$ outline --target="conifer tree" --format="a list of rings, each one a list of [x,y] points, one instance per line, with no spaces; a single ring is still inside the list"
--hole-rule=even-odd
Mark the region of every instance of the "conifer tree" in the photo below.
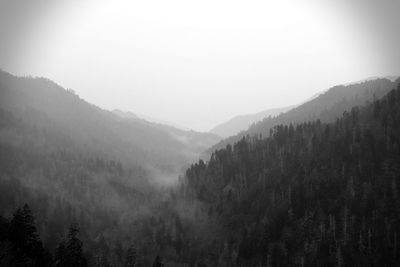
[[[135,267],[136,265],[136,260],[137,256],[136,249],[133,244],[132,246],[130,246],[127,252],[126,262],[125,263],[125,267]]]
[[[9,232],[9,241],[10,239],[12,253],[17,265],[26,266],[45,266],[49,264],[47,259],[45,259],[47,255],[46,254],[43,247],[42,242],[41,243],[35,224],[35,220],[29,207],[26,203],[22,208],[17,209],[10,223]]]
[[[153,263],[152,267],[163,267],[164,265],[162,262],[162,261],[161,257],[157,255]]]
[[[56,255],[56,267],[68,267],[72,266],[77,267],[87,267],[87,262],[83,254],[83,244],[81,240],[80,241],[78,237],[79,231],[79,225],[75,223],[70,226],[69,232],[67,236],[67,240],[61,242],[57,250]]]

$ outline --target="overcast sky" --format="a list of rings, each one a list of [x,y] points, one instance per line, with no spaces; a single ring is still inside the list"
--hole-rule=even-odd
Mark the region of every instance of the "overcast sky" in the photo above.
[[[136,1],[128,0],[0,0],[0,68],[17,75],[43,76],[51,79],[64,87],[72,89],[84,99],[106,109],[116,108],[142,114],[188,128],[205,131],[235,115],[256,112],[271,108],[296,104],[329,87],[373,76],[400,75],[400,0],[285,0],[267,1],[203,0],[199,1],[183,0]]]

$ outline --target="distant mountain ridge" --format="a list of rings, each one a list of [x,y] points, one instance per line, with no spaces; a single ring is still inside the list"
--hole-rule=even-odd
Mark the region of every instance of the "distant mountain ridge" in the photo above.
[[[210,148],[204,156],[206,157],[216,150],[226,147],[226,145],[235,143],[247,135],[251,136],[256,135],[268,136],[270,129],[276,125],[281,124],[300,123],[319,119],[323,122],[330,123],[342,115],[344,111],[348,111],[353,107],[363,105],[376,99],[379,99],[400,83],[400,77],[393,81],[383,78],[373,80],[365,80],[359,83],[352,83],[348,85],[341,85],[335,86],[316,95],[306,102],[290,110],[275,117],[267,118],[253,124],[246,130],[242,131],[236,135],[227,138]],[[390,76],[392,79],[396,76]]]
[[[274,117],[286,112],[294,108],[304,104],[313,100],[328,91],[329,89],[315,94],[311,97],[305,100],[299,104],[280,108],[274,108],[265,110],[257,113],[240,115],[234,117],[228,121],[219,124],[209,131],[210,132],[225,138],[233,136],[239,133],[248,129],[252,124],[262,120],[268,117]],[[369,81],[380,79],[387,79],[394,83],[399,76],[386,76],[382,77],[376,76],[375,77],[371,77],[357,81],[343,84],[343,86],[358,84]]]
[[[113,109],[115,110],[112,110],[112,114],[113,113],[118,116],[122,118],[129,119],[139,119],[139,117],[135,114],[131,112],[128,112],[117,109]]]
[[[236,116],[228,121],[220,124],[210,130],[210,132],[225,138],[236,134],[243,130],[246,130],[250,125],[267,117],[272,116],[276,116],[283,112],[288,111],[295,106],[290,106],[287,107],[268,109],[257,113],[241,115]]]
[[[369,81],[371,81],[379,79],[386,79],[392,81],[390,82],[394,82],[400,77],[398,76],[393,75],[390,75],[386,76],[375,76],[360,80],[354,82],[350,82],[342,84],[343,85],[345,86],[350,85],[357,84]]]

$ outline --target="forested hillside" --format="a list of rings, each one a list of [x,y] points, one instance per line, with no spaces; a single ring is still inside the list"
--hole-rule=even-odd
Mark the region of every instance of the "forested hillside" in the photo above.
[[[75,146],[73,150],[93,156],[100,155],[109,159],[117,159],[126,166],[137,165],[150,169],[161,174],[176,176],[184,165],[189,163],[198,157],[199,149],[198,145],[182,141],[174,135],[155,124],[139,119],[122,119],[111,112],[103,110],[81,99],[71,90],[66,90],[49,80],[42,78],[19,78],[4,72],[0,72],[0,108],[10,112],[18,119],[24,120],[28,124],[46,131],[55,131],[69,138],[71,143]],[[204,147],[211,145],[219,140],[216,135],[204,133],[198,133],[198,141]]]
[[[157,249],[149,249],[152,245],[144,244],[153,237],[151,233],[141,231],[141,222],[153,217],[153,207],[166,197],[163,186],[176,183],[181,169],[195,159],[203,147],[219,139],[215,135],[181,130],[144,121],[123,119],[109,112],[92,105],[81,99],[70,90],[66,90],[48,80],[41,78],[18,78],[4,72],[0,73],[0,215],[11,221],[15,211],[27,203],[32,211],[39,236],[44,246],[53,254],[60,243],[68,234],[68,230],[71,224],[78,223],[80,228],[80,238],[85,243],[84,250],[90,266],[106,266],[104,262],[111,263],[115,266],[121,266],[131,244],[139,244],[135,237],[143,235],[140,239],[144,242],[138,249],[141,254],[139,261],[145,266],[149,265],[156,255]],[[1,252],[8,256],[9,241],[6,237],[6,242],[1,242]],[[0,260],[0,266],[11,264],[12,260],[5,258],[5,262]],[[191,138],[197,142],[181,141],[181,136]],[[18,247],[15,258],[21,257]],[[32,252],[27,253],[26,257],[30,258]]]
[[[313,104],[322,103],[328,107],[321,119],[309,118],[295,124],[278,124],[264,132],[246,136],[231,145],[213,152],[208,161],[201,160],[186,170],[175,187],[154,186],[154,174],[173,174],[175,167],[189,159],[185,153],[196,153],[200,147],[193,145],[182,154],[176,149],[199,138],[203,140],[204,134],[183,131],[163,125],[157,125],[134,118],[124,118],[90,105],[75,95],[44,79],[16,78],[3,73],[5,78],[0,80],[2,93],[0,115],[0,266],[164,266],[269,266],[395,266],[399,264],[400,199],[398,195],[400,166],[400,88],[390,91],[388,86],[395,84],[383,80],[337,89]],[[350,87],[357,91],[345,95],[358,95],[349,103],[330,105],[328,99],[335,99],[344,94],[341,89]],[[343,110],[358,102],[360,107]],[[357,100],[362,91],[365,97]],[[306,105],[301,110],[313,109]],[[370,96],[371,101],[362,107]]]
[[[215,257],[209,256],[208,260],[219,266],[398,266],[400,262],[399,236],[400,226],[400,200],[398,191],[400,184],[400,86],[382,99],[361,108],[354,108],[332,123],[326,124],[319,120],[292,125],[277,125],[271,129],[267,138],[256,136],[243,139],[231,146],[215,151],[208,163],[200,161],[188,169],[182,183],[181,192],[187,200],[200,200],[209,220],[215,222],[219,234],[209,241],[215,250]]]
[[[400,79],[393,82],[388,79],[374,79],[355,84],[335,86],[311,100],[306,102],[287,112],[275,117],[267,117],[262,120],[251,125],[247,130],[243,131],[236,135],[225,139],[208,150],[209,154],[218,149],[224,148],[227,144],[231,145],[247,135],[259,135],[268,136],[270,129],[279,124],[294,124],[311,121],[318,119],[322,122],[329,123],[334,121],[341,116],[344,111],[350,111],[353,107],[367,104],[375,99],[379,99],[400,83]]]
[[[122,239],[123,226],[135,221],[139,214],[143,213],[142,207],[147,207],[154,191],[150,183],[151,175],[147,170],[139,166],[127,168],[123,167],[119,161],[109,160],[100,156],[89,156],[69,138],[58,131],[40,128],[16,118],[8,112],[2,111],[0,115],[1,134],[0,153],[0,204],[2,216],[10,217],[16,208],[21,206],[25,203],[29,203],[37,217],[37,226],[45,246],[53,251],[68,230],[69,224],[79,221],[82,231],[82,237],[86,244],[86,248],[93,252],[97,251],[98,255],[104,255],[97,249],[112,248],[120,241],[127,247],[130,237]],[[104,240],[109,244],[104,246]]]

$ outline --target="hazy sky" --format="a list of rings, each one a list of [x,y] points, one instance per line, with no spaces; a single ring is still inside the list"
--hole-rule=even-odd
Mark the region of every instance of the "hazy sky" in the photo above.
[[[64,87],[73,89],[83,98],[103,108],[127,110],[197,130],[205,131],[235,115],[256,112],[271,108],[296,104],[320,91],[335,85],[374,76],[400,75],[400,0],[283,0],[269,1],[201,0],[197,1],[185,0],[136,1],[126,0],[0,0],[0,68],[17,75],[46,76]]]

